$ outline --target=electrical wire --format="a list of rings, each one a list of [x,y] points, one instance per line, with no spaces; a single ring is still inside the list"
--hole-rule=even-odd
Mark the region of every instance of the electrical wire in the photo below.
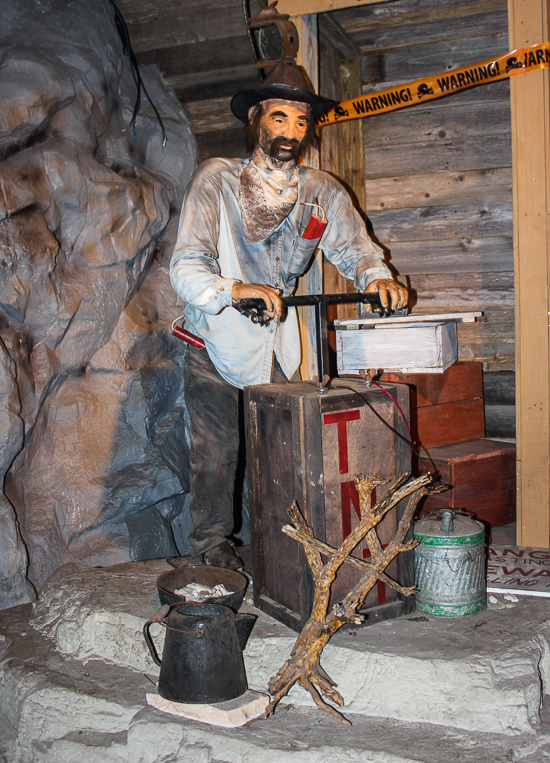
[[[172,323],[172,328],[171,326],[172,331],[173,331],[177,322],[185,317],[185,314],[183,314],[174,319],[174,320]]]
[[[136,121],[141,105],[141,91],[142,89],[154,112],[161,128],[163,140],[162,144],[163,148],[167,142],[167,134],[162,119],[158,110],[149,95],[141,76],[138,63],[130,42],[129,34],[127,26],[122,14],[113,0],[109,0],[115,11],[115,22],[126,53],[128,55],[132,76],[137,89],[136,100],[130,123],[128,127],[132,126],[133,139],[136,140]]]
[[[321,210],[323,219],[326,219],[326,212],[324,208],[319,204],[317,202],[317,197],[316,199],[316,203],[306,202],[300,202],[300,205],[305,205],[309,206],[316,207]]]
[[[369,401],[366,396],[357,390],[349,386],[338,383],[337,389],[346,389],[353,392],[362,399],[381,422],[400,439],[408,445],[411,449],[411,454],[415,453],[427,474],[432,474],[427,467],[419,451],[414,445],[411,432],[405,415],[401,408],[393,396],[382,386],[374,382],[371,383],[379,388],[389,396],[396,406],[404,420],[409,435],[409,439],[403,435],[386,421]]]
[[[396,399],[392,396],[390,392],[377,382],[371,381],[371,384],[382,390],[384,392],[389,396],[397,408],[402,417],[406,427],[409,437],[411,444],[411,450],[413,440],[410,428],[406,417],[404,413]]]
[[[371,384],[377,387],[386,393],[392,400],[398,409],[403,419],[408,432],[411,443],[413,442],[411,431],[406,417],[400,406],[396,399],[392,396],[388,390],[377,382],[371,381]],[[423,445],[419,444],[419,447],[424,450],[427,457],[430,461],[435,472],[429,472],[424,461],[421,456],[419,450],[414,449],[411,444],[411,450],[415,452],[419,459],[426,473],[434,475],[437,470],[429,453]]]

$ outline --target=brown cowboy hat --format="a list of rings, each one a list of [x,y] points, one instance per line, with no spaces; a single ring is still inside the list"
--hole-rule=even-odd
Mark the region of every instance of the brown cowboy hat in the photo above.
[[[279,99],[306,103],[311,106],[312,115],[316,119],[334,105],[336,101],[321,97],[310,91],[308,84],[299,66],[293,61],[281,60],[257,89],[245,90],[238,92],[231,101],[231,108],[234,115],[243,122],[247,123],[249,109],[260,102],[271,99]]]

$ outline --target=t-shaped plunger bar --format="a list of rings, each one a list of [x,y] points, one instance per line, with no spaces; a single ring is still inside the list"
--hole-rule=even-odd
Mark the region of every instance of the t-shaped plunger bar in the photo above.
[[[284,306],[313,306],[315,310],[315,329],[319,392],[323,392],[329,387],[331,379],[329,372],[329,354],[327,308],[329,304],[369,303],[383,315],[389,315],[390,311],[385,309],[381,304],[378,294],[356,293],[354,294],[326,294],[298,295],[280,298]],[[256,323],[263,323],[267,320],[262,316],[262,312],[267,308],[263,299],[250,298],[234,302],[233,306]]]

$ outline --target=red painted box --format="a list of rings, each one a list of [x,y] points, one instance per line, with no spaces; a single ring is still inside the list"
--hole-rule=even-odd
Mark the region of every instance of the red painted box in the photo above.
[[[516,521],[516,449],[514,444],[482,438],[477,440],[439,447],[430,449],[431,459],[441,478],[441,483],[450,485],[449,491],[425,498],[421,510],[423,515],[437,509],[449,508],[464,509],[475,515],[477,519],[487,522],[494,528]],[[426,460],[426,466],[431,470],[432,466]],[[425,470],[420,465],[420,474]]]
[[[390,373],[382,375],[381,380],[406,384],[411,389],[411,430],[415,443],[420,444],[426,449],[485,437],[485,427],[482,373],[482,364],[475,362],[460,362],[453,365],[442,374],[410,374]]]

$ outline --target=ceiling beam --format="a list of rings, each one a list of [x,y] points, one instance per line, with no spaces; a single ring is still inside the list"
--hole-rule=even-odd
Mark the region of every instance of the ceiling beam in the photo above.
[[[308,14],[314,14],[337,10],[345,8],[361,6],[380,2],[380,0],[283,0],[278,0],[277,9],[280,13],[288,13],[293,16],[300,16]]]

